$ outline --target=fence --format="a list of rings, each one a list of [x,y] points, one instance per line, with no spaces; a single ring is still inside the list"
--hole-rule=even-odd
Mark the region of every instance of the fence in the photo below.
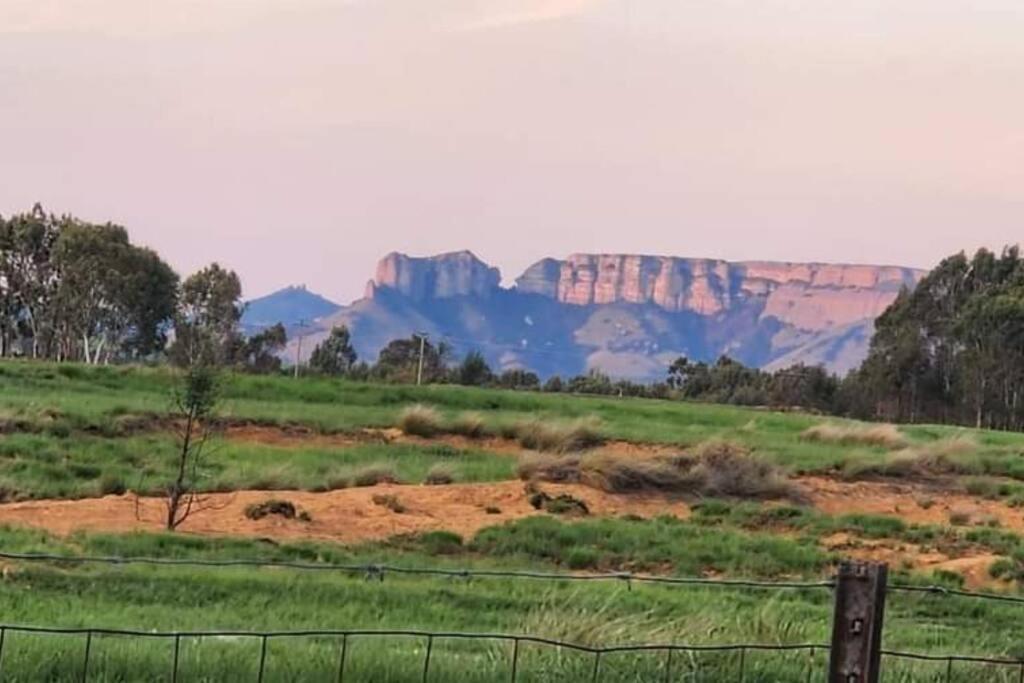
[[[886,596],[894,591],[1023,604],[1024,597],[909,584],[888,583],[886,566],[861,563],[843,563],[833,581],[787,582],[652,576],[627,573],[581,574],[502,570],[462,569],[235,560],[99,557],[0,552],[0,559],[23,562],[41,562],[72,565],[93,564],[209,567],[268,567],[320,572],[340,572],[382,582],[389,575],[431,576],[452,579],[499,579],[570,582],[610,581],[640,584],[783,590],[828,590],[834,597],[832,642],[784,644],[736,643],[717,645],[662,644],[594,646],[529,635],[389,629],[266,631],[150,631],[109,628],[66,628],[0,624],[0,679],[6,676],[5,656],[14,636],[58,636],[79,638],[78,662],[67,679],[89,681],[97,643],[108,638],[167,642],[166,679],[177,683],[182,675],[183,647],[205,641],[247,641],[254,644],[252,678],[260,683],[274,678],[268,674],[272,643],[310,638],[334,643],[335,658],[333,680],[367,680],[365,672],[353,667],[352,656],[356,642],[397,638],[417,642],[410,650],[420,660],[415,674],[390,680],[447,681],[453,670],[438,669],[438,648],[443,644],[459,642],[487,643],[501,647],[499,660],[480,679],[462,671],[461,680],[498,680],[524,683],[528,680],[633,681],[694,679],[692,665],[686,672],[680,664],[681,655],[717,655],[725,658],[702,680],[781,680],[777,678],[748,678],[750,658],[762,652],[803,656],[799,680],[826,680],[830,683],[876,683],[887,662],[924,662],[941,667],[929,680],[954,681],[954,666],[979,665],[1003,670],[1002,680],[1024,681],[1024,660],[1001,657],[922,653],[887,650],[881,647]],[[625,677],[608,666],[614,657],[626,655],[642,658]],[[533,661],[542,663],[541,677],[523,671],[528,648],[533,648]],[[547,656],[553,653],[574,653],[580,657],[569,663]],[[981,680],[972,673],[966,680]],[[561,667],[556,674],[552,661]]]

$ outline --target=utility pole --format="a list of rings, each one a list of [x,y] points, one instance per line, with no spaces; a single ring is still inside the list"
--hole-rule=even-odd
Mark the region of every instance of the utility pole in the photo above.
[[[419,336],[420,342],[419,356],[417,374],[417,386],[422,385],[422,376],[425,348],[425,344],[427,337],[427,333],[421,332],[416,334]]]
[[[298,336],[295,361],[294,366],[294,378],[298,379],[300,373],[302,344],[304,336],[304,329],[307,322],[304,318],[297,321],[299,327],[298,330]]]

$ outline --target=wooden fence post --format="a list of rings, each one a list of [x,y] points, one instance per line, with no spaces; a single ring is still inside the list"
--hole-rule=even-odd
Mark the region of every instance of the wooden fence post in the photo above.
[[[887,566],[883,564],[843,561],[840,565],[836,580],[835,595],[835,606],[828,682],[833,683],[878,683],[881,659],[881,645],[887,577]]]

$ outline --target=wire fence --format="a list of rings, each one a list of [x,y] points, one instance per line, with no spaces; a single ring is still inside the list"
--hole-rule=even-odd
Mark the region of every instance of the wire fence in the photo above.
[[[483,680],[519,681],[523,674],[524,649],[529,646],[545,651],[573,652],[590,660],[582,667],[577,661],[572,678],[560,673],[562,680],[598,681],[611,680],[673,680],[680,671],[680,655],[727,655],[728,664],[720,663],[706,680],[746,681],[753,672],[749,659],[758,653],[806,654],[803,666],[786,670],[797,677],[784,680],[824,680],[824,661],[834,645],[822,643],[732,643],[716,645],[698,645],[667,643],[599,646],[531,635],[397,629],[364,629],[272,631],[231,630],[181,631],[152,631],[112,628],[70,628],[0,624],[0,680],[7,675],[11,637],[17,635],[73,637],[81,640],[78,664],[63,663],[63,680],[89,680],[98,639],[136,639],[173,643],[167,662],[166,680],[179,681],[185,643],[239,639],[257,644],[254,679],[266,681],[271,642],[308,638],[335,642],[336,674],[331,680],[365,680],[359,672],[353,672],[350,662],[354,640],[397,638],[418,640],[423,648],[411,654],[423,658],[415,676],[400,680],[446,680],[444,672],[437,672],[437,646],[443,642],[484,642],[501,645],[507,650],[504,666],[495,665],[491,656],[491,677]],[[566,582],[623,582],[631,589],[633,584],[767,590],[836,590],[837,581],[776,581],[658,576],[623,572],[591,574],[488,569],[400,566],[381,564],[344,564],[244,559],[208,559],[96,556],[8,552],[0,551],[0,560],[60,565],[160,566],[177,567],[283,569],[317,572],[334,572],[380,582],[388,575],[433,577],[453,579],[489,579]],[[1024,659],[970,655],[923,653],[881,649],[881,657],[889,662],[922,663],[940,668],[928,676],[929,681],[982,680],[962,671],[967,666],[995,667],[1003,673],[997,680],[1024,682]],[[1024,596],[970,591],[939,586],[895,583],[887,585],[886,591],[1009,603],[1024,603]],[[626,677],[608,673],[608,661],[618,655],[633,655],[645,659]],[[919,680],[903,677],[898,680]]]

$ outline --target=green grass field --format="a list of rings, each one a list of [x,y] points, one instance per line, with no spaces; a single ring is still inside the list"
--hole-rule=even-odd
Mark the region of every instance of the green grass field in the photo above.
[[[0,581],[0,623],[163,632],[194,631],[408,630],[526,634],[585,645],[760,643],[786,645],[827,642],[833,598],[827,589],[767,590],[718,587],[506,579],[458,579],[396,575],[373,581],[358,573],[245,568],[159,567],[8,561]],[[443,533],[398,537],[356,546],[173,534],[77,534],[62,538],[24,529],[0,528],[0,552],[221,559],[550,571],[630,571],[682,576],[815,579],[827,576],[837,557],[817,544],[819,537],[841,531],[939,547],[967,547],[1024,558],[1019,536],[1005,529],[912,525],[895,518],[852,515],[833,518],[800,506],[705,500],[689,519],[590,518],[574,520],[543,516],[492,526],[465,540]],[[894,458],[893,447],[813,442],[800,437],[807,428],[830,420],[811,415],[651,400],[580,397],[446,387],[381,386],[330,380],[230,376],[223,385],[223,416],[266,424],[301,425],[326,434],[394,425],[402,408],[415,403],[431,405],[449,419],[469,410],[481,412],[492,429],[535,417],[552,423],[595,415],[610,438],[688,448],[714,438],[740,443],[791,472],[849,473],[886,464]],[[82,367],[0,362],[0,491],[6,499],[76,498],[123,490],[156,491],[168,475],[174,443],[157,418],[169,415],[172,375],[163,369]],[[349,480],[358,468],[387,464],[403,482],[419,483],[439,462],[454,467],[461,482],[515,479],[515,459],[480,449],[423,444],[277,445],[223,441],[210,450],[208,490],[256,488],[321,490]],[[947,595],[892,593],[887,609],[886,648],[919,652],[1024,656],[1018,625],[1024,605],[974,601]],[[665,653],[605,655],[599,681],[739,680],[752,681],[823,681],[828,652],[804,653],[674,653],[669,673]],[[923,448],[957,436],[973,446],[951,456],[982,495],[1007,499],[1019,494],[1015,479],[1024,479],[1024,436],[929,426],[903,427],[907,448]],[[5,681],[82,680],[85,636],[9,632],[2,639],[0,674]],[[87,681],[170,680],[174,639],[95,636],[90,646]],[[345,681],[422,681],[426,639],[360,635],[346,640]],[[238,636],[179,640],[179,681],[256,680],[262,641]],[[264,681],[338,680],[341,636],[273,638],[267,644]],[[433,644],[428,681],[509,681],[511,643],[438,639]],[[593,655],[523,643],[518,664],[517,681],[593,680]],[[946,680],[947,664],[887,661],[886,681]],[[948,681],[1019,680],[1020,671],[956,663]],[[959,585],[955,576],[911,576],[895,565],[896,580]]]

